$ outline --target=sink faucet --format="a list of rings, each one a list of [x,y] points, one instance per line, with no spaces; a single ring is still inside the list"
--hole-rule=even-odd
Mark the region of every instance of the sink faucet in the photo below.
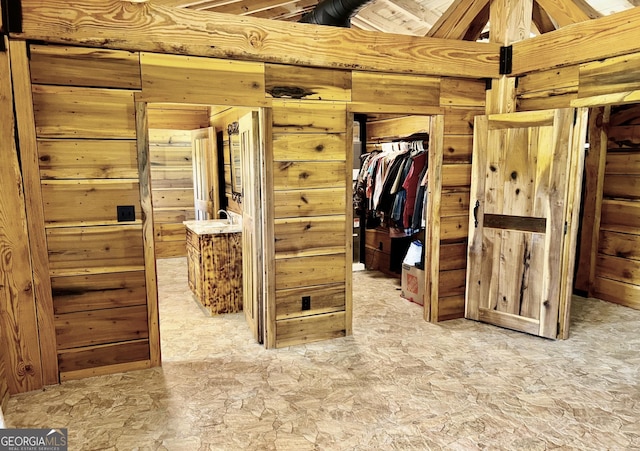
[[[227,211],[222,209],[219,209],[217,213],[219,216],[222,212],[223,213],[226,215],[227,220],[230,225],[232,225],[234,224],[234,220],[232,215]]]

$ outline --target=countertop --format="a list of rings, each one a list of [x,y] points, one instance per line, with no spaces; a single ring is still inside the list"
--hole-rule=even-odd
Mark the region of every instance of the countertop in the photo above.
[[[242,231],[242,224],[230,224],[224,219],[217,219],[213,220],[199,220],[183,221],[183,224],[193,232],[198,235],[217,234],[238,233]]]

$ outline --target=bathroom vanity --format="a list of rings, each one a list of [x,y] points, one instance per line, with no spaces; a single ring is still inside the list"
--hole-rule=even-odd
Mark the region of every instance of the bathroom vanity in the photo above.
[[[242,310],[242,224],[231,224],[224,220],[198,220],[196,221],[185,221],[189,287],[202,306],[213,315],[224,313],[234,313]]]

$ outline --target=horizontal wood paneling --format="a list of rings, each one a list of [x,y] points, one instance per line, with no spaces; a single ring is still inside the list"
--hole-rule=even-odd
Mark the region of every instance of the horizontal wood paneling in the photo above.
[[[119,178],[134,179],[138,178],[138,172],[136,156],[136,140],[109,140],[39,139],[38,144],[38,151],[40,175],[42,179],[80,179]]]
[[[464,317],[465,298],[464,295],[456,295],[458,296],[444,297],[439,298],[438,303],[438,322],[443,321],[455,319]]]
[[[423,76],[367,72],[353,71],[352,76],[352,101],[357,102],[364,102],[378,104],[402,105],[407,106],[411,105],[420,106],[440,106],[440,78]]]
[[[385,141],[398,138],[406,138],[417,133],[429,133],[430,119],[428,116],[409,115],[402,117],[367,121],[366,134],[367,132],[366,141]]]
[[[273,161],[345,161],[346,157],[345,152],[345,133],[340,134],[277,134],[273,136]]]
[[[307,286],[312,286],[326,284],[345,283],[345,253],[340,254],[295,258],[290,258],[280,259],[275,261],[275,289],[279,290]]]
[[[93,274],[64,277],[51,277],[55,313],[58,314],[126,306],[146,304],[145,277],[144,270],[120,273]]]
[[[598,252],[601,254],[636,260],[640,260],[640,234],[630,234],[611,231],[601,229],[600,233],[599,246]]]
[[[148,338],[147,315],[146,305],[139,306],[125,307],[55,315],[56,332],[58,349],[67,349],[85,346]]]
[[[473,133],[474,120],[475,116],[485,114],[485,110],[474,108],[475,109],[449,107],[444,109],[444,135],[472,135]]]
[[[284,191],[276,191],[274,194],[274,218],[304,217],[328,215],[334,215],[345,211],[346,201],[346,192],[345,188],[327,188],[323,189],[294,190]]]
[[[444,164],[442,168],[442,183],[443,187],[469,187],[471,182],[471,164]]]
[[[346,111],[344,103],[332,102],[326,102],[273,100],[272,110],[273,134],[284,133],[344,133],[346,125]]]
[[[153,190],[153,208],[163,208],[167,207],[187,209],[194,207],[194,196],[193,189],[187,188],[162,188]]]
[[[205,128],[209,126],[209,108],[205,106],[189,106],[189,109],[181,108],[177,108],[171,104],[149,104],[147,110],[148,121],[150,129],[195,130],[193,129]]]
[[[610,58],[582,64],[579,71],[579,83],[578,98],[597,96],[614,93],[634,91],[640,89],[640,81],[635,75],[640,68],[640,54],[633,54]]]
[[[465,269],[467,260],[467,242],[462,243],[444,244],[440,246],[440,261],[439,267],[440,271],[448,271],[458,269]]]
[[[117,224],[117,205],[134,206],[137,220],[141,222],[141,209],[139,199],[139,185],[137,181],[129,181],[114,179],[98,179],[94,180],[48,180],[42,182],[42,192],[44,208],[44,217],[46,226],[113,224]]]
[[[321,188],[332,188],[344,185],[346,176],[346,162],[323,162],[279,162],[274,164],[274,188],[276,191],[300,189]]]
[[[33,85],[34,112],[36,125],[36,131],[39,138],[87,138],[91,139],[102,138],[136,139],[133,92],[124,90],[83,88]]]
[[[213,105],[264,106],[269,104],[264,95],[264,64],[260,63],[204,58],[191,56],[171,55],[142,52],[140,56],[142,76],[142,93],[139,99],[149,102],[209,104]]]
[[[337,311],[343,311],[345,308],[345,284],[326,285],[317,287],[306,287],[282,290],[276,291],[276,320],[303,316],[316,315],[322,313],[327,313]],[[309,295],[311,299],[310,304],[311,310],[302,310],[302,297]]]
[[[631,199],[640,199],[640,175],[620,175],[606,174],[604,182],[604,196],[612,198]]]
[[[189,208],[171,207],[169,208],[154,208],[153,212],[154,222],[161,223],[182,223],[183,221],[195,219],[195,215],[193,207]]]
[[[139,57],[137,52],[104,49],[32,44],[30,48],[30,69],[32,83],[41,84],[62,85],[84,87],[98,87],[132,89],[140,89],[141,85]]]
[[[166,168],[155,167],[151,166],[151,179],[153,188],[185,188],[193,185],[193,172],[190,166],[189,168],[184,167]]]
[[[518,85],[516,91],[518,96],[527,95],[537,92],[544,92],[550,95],[554,95],[564,94],[568,92],[577,92],[580,65],[575,65],[567,67],[531,73],[518,77]]]
[[[612,174],[640,174],[640,152],[614,152],[610,150],[607,154],[606,159],[606,167],[605,171],[607,175]]]
[[[640,227],[640,201],[614,200],[605,199],[602,203],[602,214],[601,223],[604,225],[609,225],[613,224],[625,226],[636,227]]]
[[[631,259],[604,255],[600,255],[597,259],[597,268],[596,270],[599,277],[615,280],[640,286],[640,261]]]
[[[596,277],[594,287],[594,296],[600,299],[619,304],[635,309],[640,310],[640,285],[625,283],[600,277]]]
[[[345,101],[351,101],[351,71],[325,69],[306,67],[271,64],[265,64],[265,89],[267,96],[276,98],[287,97],[299,99],[328,101],[332,100]]]
[[[469,209],[469,191],[461,191],[459,192],[446,192],[442,194],[441,199],[440,211],[441,217],[468,215]]]
[[[59,369],[61,373],[65,373],[87,369],[147,360],[149,359],[149,343],[147,339],[140,339],[126,342],[92,346],[75,349],[64,350],[58,354]]]
[[[440,233],[441,231],[440,237],[441,241],[448,241],[465,239],[468,235],[468,213],[467,215],[447,217],[441,218]]]
[[[141,225],[126,226],[75,227],[48,229],[47,236],[50,268],[52,276],[63,275],[78,275],[107,272],[120,272],[144,269],[142,230]]]
[[[191,168],[192,162],[192,150],[191,146],[178,146],[174,145],[170,146],[166,145],[159,145],[151,144],[149,148],[149,154],[151,163],[153,170],[163,168],[170,167]]]
[[[473,146],[473,135],[445,135],[444,140],[444,150],[443,159],[445,163],[449,162],[453,162],[457,163],[462,162],[471,162],[471,157]]]
[[[466,269],[456,269],[458,270],[444,271],[439,272],[439,297],[447,297],[464,295],[466,282]]]
[[[276,346],[278,348],[334,338],[342,337],[346,335],[346,320],[344,312],[330,313],[276,321]]]
[[[440,106],[471,107],[484,107],[486,102],[486,84],[484,80],[477,80],[454,78],[447,77],[441,79]]]
[[[346,244],[345,227],[345,215],[339,216],[330,216],[303,218],[280,219],[276,220],[274,229],[276,258],[299,256],[304,256],[326,254],[344,253]]]

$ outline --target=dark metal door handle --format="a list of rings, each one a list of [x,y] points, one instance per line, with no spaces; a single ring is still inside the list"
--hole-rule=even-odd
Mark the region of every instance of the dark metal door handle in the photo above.
[[[475,228],[479,227],[478,226],[478,216],[477,216],[480,203],[478,199],[473,210],[474,220]]]

